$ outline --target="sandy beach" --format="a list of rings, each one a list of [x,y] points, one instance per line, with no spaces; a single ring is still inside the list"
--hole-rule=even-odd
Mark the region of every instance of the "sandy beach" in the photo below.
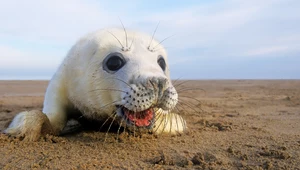
[[[180,136],[168,136],[164,135],[158,136],[147,134],[136,136],[128,135],[126,131],[118,134],[116,128],[112,128],[108,133],[104,130],[83,128],[72,133],[67,133],[61,136],[46,136],[35,142],[26,142],[21,139],[10,137],[0,132],[0,169],[300,169],[300,80],[196,80],[183,82],[179,81],[174,83],[179,93],[179,102],[175,111],[182,115],[186,120],[188,127],[188,132]],[[36,109],[42,110],[44,93],[48,83],[47,81],[0,81],[0,131],[3,131],[12,118],[20,111]]]

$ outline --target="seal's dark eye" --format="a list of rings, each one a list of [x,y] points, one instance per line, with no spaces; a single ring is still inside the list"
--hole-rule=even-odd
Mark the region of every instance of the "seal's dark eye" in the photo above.
[[[116,71],[120,69],[124,64],[125,63],[122,58],[121,58],[118,56],[111,56],[113,57],[109,58],[106,64],[108,69],[112,71]]]
[[[110,72],[114,72],[118,70],[124,66],[126,62],[123,56],[121,55],[123,54],[117,53],[111,53],[113,54],[109,54],[104,61],[103,67],[106,71]]]
[[[157,62],[160,67],[161,67],[164,72],[166,68],[166,63],[163,57],[161,56],[160,56]]]

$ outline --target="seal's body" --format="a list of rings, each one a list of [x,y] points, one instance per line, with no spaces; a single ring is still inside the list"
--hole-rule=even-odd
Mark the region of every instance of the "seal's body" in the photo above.
[[[51,133],[57,135],[61,132],[70,118],[79,112],[86,118],[91,119],[105,120],[109,117],[118,121],[120,125],[128,128],[143,129],[147,129],[151,130],[155,133],[167,132],[172,134],[181,133],[186,129],[186,124],[182,117],[171,112],[177,103],[178,97],[177,93],[171,82],[167,62],[167,54],[164,48],[150,36],[137,32],[131,31],[127,32],[121,29],[105,29],[89,34],[81,39],[73,46],[53,77],[50,82],[45,95],[43,113],[38,114],[38,111],[20,112],[4,132],[13,135],[21,135],[26,137],[30,140],[36,140],[42,132]]]

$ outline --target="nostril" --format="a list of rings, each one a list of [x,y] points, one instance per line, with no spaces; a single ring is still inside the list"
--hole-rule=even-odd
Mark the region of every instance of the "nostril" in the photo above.
[[[165,87],[168,81],[166,78],[162,77],[152,77],[152,78],[148,80],[148,84],[150,84],[155,88],[160,88]]]
[[[148,83],[150,85],[153,87],[155,87],[156,86],[154,82],[151,80],[149,80]]]
[[[158,95],[158,98],[161,98],[164,92],[167,87],[167,79],[163,77],[153,77],[150,81],[152,84],[155,90]]]
[[[167,84],[167,81],[169,81],[165,78],[161,78],[160,80],[160,84],[164,85],[163,86],[164,88]]]
[[[165,78],[159,78],[159,85],[163,87],[165,87],[167,85],[167,81],[169,81]]]

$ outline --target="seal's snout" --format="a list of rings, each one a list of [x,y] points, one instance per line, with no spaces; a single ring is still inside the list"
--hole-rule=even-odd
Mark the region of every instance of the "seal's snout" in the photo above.
[[[155,116],[154,112],[158,109],[163,109],[161,110],[169,111],[173,109],[177,103],[177,93],[171,82],[166,78],[162,76],[160,77],[146,77],[142,78],[140,75],[139,79],[132,79],[129,83],[126,89],[122,95],[122,100],[118,107],[120,108],[119,111],[120,115],[130,122],[136,126],[141,127],[147,127],[151,125],[152,120]]]
[[[176,90],[168,79],[162,76],[160,77],[150,77],[141,79],[144,81],[132,81],[131,87],[126,94],[123,94],[124,106],[128,109],[136,112],[137,111],[142,111],[151,107],[155,107],[160,108],[164,110],[172,110],[175,106],[177,103],[178,99],[178,95]]]

